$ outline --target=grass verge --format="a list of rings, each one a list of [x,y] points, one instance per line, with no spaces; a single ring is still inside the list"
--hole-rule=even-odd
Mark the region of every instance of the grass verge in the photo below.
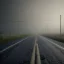
[[[64,43],[64,35],[59,36],[61,35],[46,35],[46,37],[53,39],[60,42]]]
[[[0,36],[0,44],[6,44],[11,41],[22,38],[29,36],[27,35],[19,35],[17,36],[11,36],[5,37],[5,38]]]

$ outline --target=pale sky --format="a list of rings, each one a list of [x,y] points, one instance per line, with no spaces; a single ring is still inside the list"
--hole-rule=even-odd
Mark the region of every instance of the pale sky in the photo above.
[[[62,15],[62,33],[64,33],[64,0],[3,0],[2,2],[1,0],[0,8],[1,6],[0,10],[1,9],[0,13],[1,15],[0,16],[1,20],[0,18],[1,23],[0,24],[0,28],[1,30],[0,31],[4,33],[15,33],[13,32],[21,34],[22,33],[38,33],[45,34],[43,33],[47,34],[46,33],[52,34],[59,33],[60,28],[59,30],[60,24],[60,15]],[[14,21],[24,21],[22,22],[12,22]]]

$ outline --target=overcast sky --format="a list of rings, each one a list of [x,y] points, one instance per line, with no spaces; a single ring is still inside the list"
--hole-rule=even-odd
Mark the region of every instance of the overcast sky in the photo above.
[[[25,33],[40,33],[45,34],[43,33],[48,33],[52,34],[52,33],[56,34],[54,33],[59,33],[60,21],[60,15],[62,15],[62,33],[64,33],[64,0],[0,0],[0,32],[2,32],[6,34],[10,33],[12,34],[16,33],[20,34]]]

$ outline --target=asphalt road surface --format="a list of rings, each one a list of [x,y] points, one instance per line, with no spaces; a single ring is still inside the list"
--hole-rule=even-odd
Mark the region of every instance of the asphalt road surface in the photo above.
[[[64,47],[62,46],[57,42],[51,39],[41,36],[33,37],[34,36],[30,37],[29,37],[23,41],[19,43],[10,49],[0,55],[0,64],[30,64],[31,59],[34,45],[35,43],[35,38],[37,38],[37,41],[36,41],[38,45],[40,54],[41,64],[64,64]]]
[[[32,56],[32,51],[34,44],[34,39],[36,38],[32,37],[30,37],[24,40],[24,41],[19,43],[16,47],[12,48],[10,51],[6,52],[4,52],[3,56],[2,54],[3,58],[1,56],[1,62],[0,60],[1,63],[0,64],[30,64],[31,54]]]
[[[49,64],[64,64],[64,48],[58,44],[57,45],[56,41],[43,37],[39,36],[38,38],[38,42],[37,40],[39,46],[40,52],[41,57],[45,59],[41,60],[42,62],[42,64],[44,63],[44,64],[48,63]]]

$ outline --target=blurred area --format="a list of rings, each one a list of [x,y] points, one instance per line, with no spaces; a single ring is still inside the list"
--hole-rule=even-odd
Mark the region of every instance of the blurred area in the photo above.
[[[43,34],[48,35],[57,35],[59,39],[60,31],[60,15],[62,16],[61,23],[61,30],[62,28],[61,32],[62,34],[61,38],[62,37],[61,39],[63,39],[64,32],[63,28],[64,30],[64,6],[63,8],[64,4],[64,1],[63,0],[59,1],[61,0],[0,0],[0,37],[2,40],[2,37],[5,38],[9,36],[17,36],[23,34],[32,34],[32,35],[36,34],[40,34],[45,35]]]

